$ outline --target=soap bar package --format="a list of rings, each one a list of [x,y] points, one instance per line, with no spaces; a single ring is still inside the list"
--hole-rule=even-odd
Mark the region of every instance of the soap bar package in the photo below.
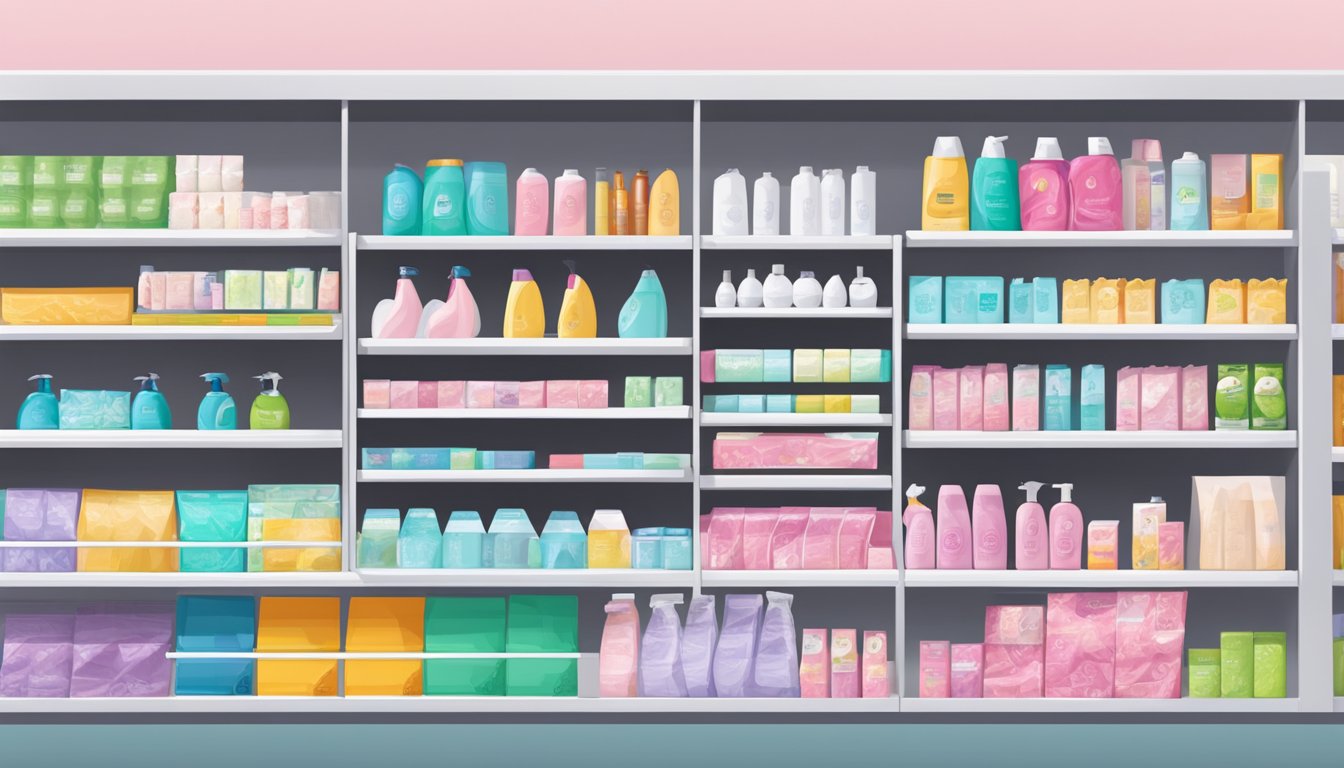
[[[1124,311],[1123,316],[1125,324],[1156,324],[1157,306],[1155,295],[1157,282],[1153,279],[1131,279],[1123,283]]]
[[[1251,430],[1286,430],[1287,424],[1286,391],[1284,385],[1284,366],[1280,364],[1272,364],[1256,363],[1253,369],[1253,388],[1250,399],[1251,423]]]
[[[1253,689],[1255,698],[1284,698],[1287,694],[1287,653],[1286,634],[1282,632],[1254,632],[1253,637]]]
[[[1220,430],[1232,429],[1241,430],[1250,428],[1250,373],[1249,366],[1242,364],[1219,364],[1218,369],[1218,378],[1215,388],[1215,429]]]
[[[1283,324],[1287,322],[1287,289],[1288,279],[1251,279],[1247,282],[1246,295],[1246,322],[1250,324]]]
[[[1159,570],[1185,570],[1184,557],[1184,523],[1179,521],[1159,523],[1158,530]]]
[[[949,698],[951,694],[950,685],[950,643],[946,641],[919,641],[919,698]]]
[[[943,431],[950,430],[954,431],[960,428],[959,404],[960,400],[960,372],[956,369],[935,368],[932,372],[932,383],[933,429]]]
[[[257,652],[336,652],[341,650],[341,597],[280,597],[264,596],[259,598],[256,646]],[[276,659],[260,659],[256,664],[256,695],[261,696],[334,696],[338,694],[338,661],[321,659],[290,660]]]
[[[1033,298],[1033,285],[1026,282],[1024,278],[1013,278],[1009,286],[1008,317],[1008,322],[1012,324],[1028,324],[1034,322]]]
[[[871,349],[851,349],[849,353],[849,381],[860,383],[877,383],[889,380],[889,361],[884,372],[883,354],[887,350]]]
[[[951,697],[956,698],[983,698],[984,645],[979,643],[973,644],[951,644]]]
[[[1116,646],[1116,620],[1117,598],[1114,592],[1093,592],[1089,593],[1052,593],[1048,595],[1044,671],[1044,695],[1048,697],[1071,698],[1111,698],[1114,694]]]
[[[829,348],[823,350],[823,383],[846,383],[850,381],[851,369],[850,361],[851,353],[850,349],[837,349]]]
[[[427,597],[425,607],[425,651],[433,653],[504,653],[506,639],[506,603],[504,597],[454,597]],[[448,695],[501,696],[505,694],[505,660],[501,658],[482,658],[478,659],[431,659],[424,662],[424,694],[429,695]]]
[[[1086,324],[1092,322],[1091,301],[1091,288],[1089,279],[1081,279],[1075,280],[1065,279],[1062,284],[1061,317],[1063,324]]]
[[[1208,431],[1208,367],[1192,365],[1181,369],[1181,409],[1180,426],[1181,430]]]
[[[910,276],[909,281],[909,312],[908,323],[913,324],[937,324],[942,322],[943,306],[942,298],[943,290],[943,278],[939,276]]]
[[[0,290],[0,318],[4,323],[16,325],[127,325],[131,323],[135,302],[133,289],[114,287],[44,288],[25,288],[13,287]]]
[[[1013,368],[1012,401],[1012,431],[1035,431],[1040,429],[1040,404],[1039,389],[1040,369],[1038,365],[1018,365]]]
[[[154,604],[116,604],[83,608],[75,616],[70,691],[71,698],[96,697],[164,697],[170,695],[172,663],[165,655],[173,645],[173,614]]]
[[[959,391],[959,402],[958,409],[959,429],[965,431],[981,431],[984,427],[984,394],[983,390],[984,378],[984,366],[966,366],[958,373]]]
[[[764,381],[764,352],[760,349],[718,349],[715,354],[714,367],[714,381],[718,383],[751,383]]]
[[[424,647],[425,597],[350,597],[345,646],[348,652],[420,652]],[[346,660],[344,674],[344,693],[348,696],[370,695],[383,696],[422,696],[422,662],[418,660]]]
[[[1140,429],[1140,403],[1141,397],[1140,390],[1141,370],[1133,367],[1122,367],[1117,373],[1116,396],[1116,431],[1136,431]]]
[[[1069,431],[1073,429],[1072,384],[1071,369],[1066,365],[1047,365],[1045,373],[1044,411],[1044,429],[1048,431]]]
[[[1246,323],[1245,298],[1245,288],[1242,280],[1238,279],[1227,280],[1215,279],[1209,284],[1206,324],[1242,324]]]
[[[1058,298],[1058,285],[1055,277],[1036,277],[1033,281],[1033,294],[1032,298],[1033,322],[1039,324],[1058,324],[1060,320],[1060,312]]]
[[[573,595],[510,595],[507,599],[506,653],[578,653],[578,598]],[[544,659],[508,659],[505,666],[506,696],[578,696],[578,658]]]
[[[984,654],[984,674],[983,685],[985,698],[1040,698],[1043,694],[1044,666],[1044,608],[1040,606],[988,606],[986,610]]]
[[[794,349],[793,354],[793,383],[823,383],[823,351],[819,349]]]
[[[913,431],[930,430],[934,429],[933,382],[934,366],[917,366],[912,367],[909,383],[908,408],[908,419],[909,429]]]
[[[1174,431],[1180,429],[1181,401],[1182,393],[1179,368],[1173,367],[1149,366],[1140,371],[1140,429],[1146,431]]]
[[[627,376],[625,382],[624,407],[629,408],[639,408],[652,407],[652,378],[647,376]]]
[[[977,277],[949,276],[944,279],[945,288],[944,305],[944,321],[950,324],[972,324],[978,322],[979,286]]]
[[[679,376],[659,376],[654,380],[655,398],[655,406],[660,407],[683,406],[684,402],[683,379]]]
[[[1161,299],[1161,323],[1166,324],[1202,324],[1205,316],[1205,287],[1202,279],[1188,279],[1184,280],[1172,279],[1162,284]]]
[[[985,366],[983,385],[983,430],[988,431],[1008,431],[1010,427],[1009,384],[1007,365],[1000,363],[992,363]]]
[[[1185,633],[1186,591],[1165,592],[1121,592],[1117,594],[1116,626],[1115,697],[1120,698],[1179,698],[1181,694],[1181,659]]]
[[[11,488],[3,492],[3,540],[11,542],[20,541],[75,541],[81,494],[79,489],[19,489]],[[0,572],[73,572],[76,566],[76,550],[72,548],[0,548]]]
[[[1123,314],[1124,304],[1124,292],[1125,281],[1120,279],[1098,278],[1091,283],[1090,312],[1090,322],[1097,324],[1116,324],[1126,322]]]
[[[178,598],[176,617],[176,650],[180,652],[251,652],[256,645],[256,601],[254,597],[220,596],[183,596]],[[175,661],[174,695],[253,695],[256,662],[250,659],[180,659]]]
[[[1254,633],[1227,631],[1220,634],[1221,680],[1221,693],[1223,698],[1252,698],[1254,694]]]
[[[70,694],[75,614],[53,613],[31,614],[9,613],[4,618],[4,632],[3,647],[0,651],[0,698],[67,698]]]
[[[861,694],[859,649],[857,643],[857,631],[853,629],[838,629],[832,629],[831,652],[831,698],[859,698]]]
[[[609,396],[608,380],[579,380],[578,403],[578,408],[608,408]]]
[[[864,631],[863,636],[864,643],[862,661],[862,697],[867,698],[888,698],[890,694],[890,681],[888,669],[887,632],[878,631]]]
[[[1098,364],[1084,365],[1081,371],[1080,388],[1080,429],[1084,431],[1104,431],[1106,428],[1105,367]]]
[[[1118,565],[1119,521],[1102,521],[1094,520],[1087,523],[1087,570],[1116,570]]]
[[[762,353],[762,377],[764,382],[771,383],[788,383],[791,379],[791,368],[792,364],[791,351],[787,349],[764,349]]]
[[[1188,654],[1188,686],[1190,698],[1221,698],[1221,649],[1189,649]]]
[[[247,491],[234,491],[176,491],[176,501],[179,524],[179,540],[186,542],[246,542],[248,503]],[[179,552],[179,569],[184,572],[246,572],[246,550],[240,547],[227,548],[184,548]]]

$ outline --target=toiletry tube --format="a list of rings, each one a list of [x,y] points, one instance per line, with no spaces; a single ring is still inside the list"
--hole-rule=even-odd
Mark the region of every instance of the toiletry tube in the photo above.
[[[1040,369],[1038,365],[1018,365],[1013,368],[1012,402],[1011,414],[1013,431],[1037,431],[1040,427],[1040,408],[1039,387]]]
[[[198,155],[177,155],[175,161],[175,189],[177,193],[193,193],[198,191]]]
[[[983,418],[984,394],[984,366],[965,366],[959,372],[959,429],[965,431],[980,431],[984,429]]]
[[[946,641],[919,641],[919,698],[949,698],[951,694],[951,658],[950,643]]]
[[[960,375],[957,369],[936,368],[932,373],[933,429],[941,431],[954,431],[959,429],[960,425],[959,409],[960,391],[959,379]]]
[[[220,192],[200,192],[199,200],[198,228],[205,230],[215,230],[224,228],[224,195]]]
[[[983,694],[984,645],[976,642],[975,644],[950,644],[951,658],[950,670],[951,678],[950,690],[952,698],[981,698]]]
[[[169,194],[169,229],[178,230],[185,230],[196,229],[198,225],[198,194],[194,192],[174,192]]]
[[[1009,378],[1006,364],[992,363],[986,366],[983,381],[983,416],[982,423],[984,431],[1006,431],[1010,430]]]
[[[197,172],[197,192],[218,193],[223,192],[222,179],[222,156],[216,155],[199,155],[198,159]]]
[[[909,429],[913,431],[934,430],[933,405],[933,376],[936,366],[916,366],[912,367],[909,389]]]
[[[220,169],[221,175],[221,191],[228,193],[241,193],[244,189],[244,157],[240,155],[225,155],[220,157],[221,163]]]

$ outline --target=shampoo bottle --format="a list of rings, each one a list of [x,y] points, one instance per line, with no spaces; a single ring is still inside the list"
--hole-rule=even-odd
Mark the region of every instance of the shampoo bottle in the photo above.
[[[158,374],[152,372],[144,376],[135,377],[134,380],[141,382],[141,389],[136,395],[132,403],[131,414],[131,426],[132,430],[157,429],[171,429],[171,415],[167,402],[158,389],[157,382],[159,378]]]
[[[1144,231],[1151,229],[1151,199],[1152,187],[1149,166],[1145,156],[1146,139],[1134,139],[1132,143],[1131,157],[1121,162],[1123,200],[1122,207],[1123,229]]]
[[[251,429],[290,429],[290,411],[286,400],[278,389],[278,382],[283,378],[279,373],[268,372],[252,378],[260,380],[261,390],[251,406],[249,425]]]
[[[428,162],[425,173],[421,215],[421,233],[430,236],[453,236],[466,234],[466,225],[464,216],[466,196],[462,159],[435,159]]]
[[[841,308],[846,306],[848,299],[847,290],[843,280],[839,275],[835,274],[826,282],[822,296],[822,306],[826,308]]]
[[[472,276],[470,270],[462,266],[454,266],[451,272],[449,289],[445,303],[433,301],[426,305],[423,338],[472,338],[479,335],[481,324],[479,308],[464,278]]]
[[[372,334],[374,338],[384,339],[391,338],[412,338],[416,335],[423,312],[423,306],[411,278],[419,275],[416,267],[403,266],[399,267],[394,299],[384,299],[375,306],[372,317]]]
[[[766,308],[784,308],[792,306],[793,300],[792,283],[784,273],[784,264],[775,264],[764,282],[763,291],[763,303]]]
[[[821,233],[820,179],[814,174],[811,166],[802,166],[792,180],[790,188],[790,223],[789,234],[796,236],[800,235],[815,236]]]
[[[570,271],[557,325],[558,338],[595,338],[597,334],[597,322],[594,298],[587,283],[576,272],[575,262],[571,260],[563,261]]]
[[[549,210],[549,183],[545,176],[533,168],[526,168],[518,178],[516,184],[516,217],[514,231],[515,236],[543,236],[547,234]]]
[[[612,206],[611,197],[611,185],[609,171],[603,166],[595,169],[595,180],[593,201],[594,221],[594,236],[608,236],[612,234],[612,228],[610,212]]]
[[[754,191],[752,213],[752,235],[780,235],[779,220],[779,181],[769,172],[765,172],[754,182]]]
[[[1172,162],[1170,182],[1171,195],[1169,211],[1170,219],[1170,228],[1175,231],[1209,230],[1209,218],[1206,169],[1204,161],[1194,152],[1185,152],[1182,157]]]
[[[234,400],[223,388],[223,384],[228,382],[228,376],[223,373],[213,372],[200,375],[210,384],[210,389],[203,398],[198,408],[197,430],[236,430],[236,405]]]
[[[971,522],[964,493],[959,485],[944,485],[940,487],[937,512],[937,569],[973,569],[972,540]]]
[[[51,387],[52,376],[48,374],[40,374],[29,377],[28,381],[37,381],[36,390],[28,395],[22,403],[18,413],[17,428],[23,430],[59,429],[59,403]]]
[[[821,235],[843,236],[845,232],[845,219],[846,211],[845,200],[846,192],[842,169],[825,169],[823,173],[820,188],[822,205],[821,216]]]
[[[1106,137],[1088,137],[1089,154],[1076,158],[1070,163],[1069,172],[1070,200],[1070,229],[1080,231],[1110,231],[1123,229],[1123,185],[1119,165],[1114,156],[1109,141]]]
[[[1061,491],[1061,500],[1051,508],[1049,516],[1050,559],[1050,568],[1054,570],[1076,570],[1081,568],[1082,562],[1084,528],[1080,509],[1072,503],[1071,496],[1073,485],[1068,483],[1052,485]]]
[[[866,166],[858,166],[851,177],[850,212],[850,234],[856,236],[870,236],[876,234],[876,174]]]
[[[654,181],[651,193],[648,234],[652,236],[675,236],[680,234],[679,211],[679,183],[674,171],[666,169]]]
[[[850,283],[848,297],[849,307],[877,307],[877,291],[876,286],[872,279],[865,276],[863,267],[859,265],[855,279]]]
[[[912,485],[906,489],[907,503],[902,519],[906,527],[904,557],[904,568],[912,570],[935,569],[936,563],[937,539],[932,511],[919,500],[919,496],[926,490],[924,486]]]
[[[1029,231],[1058,231],[1067,230],[1070,204],[1069,187],[1069,163],[1064,159],[1057,139],[1053,137],[1040,137],[1037,141],[1035,152],[1032,158],[1019,172],[1019,183],[1022,229]]]
[[[553,213],[553,234],[557,236],[581,236],[586,234],[587,226],[587,188],[586,181],[579,173],[577,169],[565,169],[562,176],[555,178],[554,208]]]
[[[482,236],[507,236],[509,232],[509,216],[507,168],[503,162],[474,161],[465,164],[464,173],[467,186],[467,234]]]
[[[745,179],[736,168],[727,171],[715,179],[713,190],[713,235],[718,236],[739,236],[747,234],[747,201]]]
[[[1006,519],[1002,497],[999,487],[993,484],[981,484],[976,487],[973,499],[972,518],[973,552],[973,564],[975,569],[989,569],[1002,570],[1007,568],[1007,536]]]
[[[1008,137],[991,137],[986,137],[982,150],[982,154],[975,164],[972,185],[971,229],[989,231],[1015,231],[1021,228],[1018,182],[1019,172],[1017,161],[1006,157],[1004,143]]]
[[[506,307],[502,335],[506,338],[540,338],[544,336],[545,328],[545,311],[541,293],[529,270],[515,268],[506,302]]]
[[[382,231],[383,235],[417,235],[421,233],[421,214],[422,184],[420,179],[413,169],[397,163],[392,171],[385,176],[383,187],[383,218]]]
[[[793,296],[793,306],[800,308],[815,308],[822,306],[823,296],[823,290],[821,285],[817,280],[814,273],[810,271],[802,271],[798,280],[792,284]]]
[[[737,295],[736,290],[731,280],[731,270],[724,270],[722,276],[722,282],[718,287],[715,294],[715,307],[720,308],[731,308],[736,306],[737,300]]]
[[[743,308],[760,308],[763,303],[763,286],[756,276],[754,269],[748,269],[746,276],[737,287],[737,306]]]
[[[962,231],[970,229],[969,178],[963,148],[958,136],[941,136],[936,139],[932,154],[925,159],[924,167],[921,228],[926,231]]]
[[[629,204],[629,194],[624,185],[623,173],[617,170],[614,174],[614,186],[612,192],[612,205],[611,214],[613,230],[613,234],[623,236],[631,234]]]
[[[632,293],[623,306],[618,317],[618,335],[622,338],[665,338],[667,334],[667,307],[665,295],[660,281],[654,269],[644,269]]]
[[[649,200],[650,195],[648,172],[642,169],[637,171],[632,181],[632,234],[642,236],[648,236]]]
[[[1019,570],[1046,570],[1050,567],[1049,554],[1048,529],[1044,510],[1038,501],[1038,494],[1044,483],[1028,481],[1018,487],[1026,493],[1026,500],[1017,508],[1015,524],[1015,548],[1014,569]]]

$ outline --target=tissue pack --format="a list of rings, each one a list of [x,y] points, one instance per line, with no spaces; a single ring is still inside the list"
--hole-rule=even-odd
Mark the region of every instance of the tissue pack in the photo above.
[[[1115,693],[1116,698],[1179,698],[1181,694],[1181,658],[1185,633],[1186,591],[1173,592],[1120,592],[1117,596],[1116,614]]]
[[[145,541],[154,542],[173,541],[177,539],[177,523],[173,491],[122,491],[85,489],[82,495],[76,538],[86,541]],[[76,568],[80,571],[125,572],[170,572],[178,570],[178,555],[172,548],[92,548],[78,550]]]
[[[70,687],[70,697],[163,697],[170,695],[172,662],[164,656],[173,646],[173,615],[152,605],[114,604],[81,609],[75,616]]]
[[[1037,698],[1042,696],[1044,675],[1044,608],[1040,606],[988,606],[986,610],[985,628],[983,688],[985,698]]]
[[[1044,695],[1048,697],[1071,698],[1111,698],[1114,694],[1117,624],[1116,619],[1117,595],[1111,592],[1089,593],[1052,593],[1048,595],[1044,671]]]
[[[11,613],[5,616],[4,625],[3,653],[0,658],[0,697],[13,698],[67,698],[70,694],[75,615],[67,613],[22,614]]]
[[[713,442],[713,468],[721,469],[877,469],[878,440],[876,433],[827,433],[823,434],[755,433],[718,433]]]
[[[11,489],[4,491],[3,524],[3,541],[75,541],[81,491],[76,489]],[[0,572],[70,572],[76,569],[76,551],[72,548],[7,548],[0,551]]]

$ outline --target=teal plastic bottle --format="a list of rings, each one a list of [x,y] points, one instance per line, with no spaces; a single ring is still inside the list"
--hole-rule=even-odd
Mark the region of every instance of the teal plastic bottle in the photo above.
[[[399,164],[384,178],[383,193],[383,235],[393,235],[397,236],[416,235],[421,234],[421,215],[422,185],[419,176],[409,167]]]
[[[977,231],[1015,231],[1021,229],[1018,162],[1006,156],[1004,144],[1008,137],[991,137],[985,139],[981,156],[974,164],[972,184],[971,229]]]
[[[132,403],[131,416],[131,430],[164,430],[172,428],[170,410],[166,400],[158,389],[157,383],[159,376],[152,372],[144,376],[135,377],[134,380],[141,382],[141,389],[136,395]]]
[[[435,159],[428,162],[425,172],[421,222],[421,234],[429,236],[455,236],[467,234],[465,214],[466,190],[462,159]]]
[[[236,403],[229,393],[223,391],[223,384],[230,380],[225,373],[212,372],[203,374],[201,378],[209,382],[211,389],[205,394],[198,408],[197,430],[236,430]]]
[[[402,568],[433,569],[442,567],[442,536],[435,510],[431,508],[411,508],[400,528],[397,547],[397,565]]]
[[[467,162],[465,166],[465,177],[467,192],[467,206],[466,229],[468,235],[489,236],[507,236],[509,232],[509,210],[507,168],[503,162]]]
[[[667,334],[667,305],[663,287],[654,269],[644,269],[634,290],[621,309],[618,320],[618,335],[622,338],[665,338]]]
[[[51,374],[37,374],[27,380],[37,382],[37,389],[26,397],[18,412],[17,428],[21,430],[59,429],[59,403],[51,388]]]
[[[518,508],[497,509],[486,535],[482,567],[489,568],[522,569],[540,567],[540,548],[539,539],[525,510]]]

